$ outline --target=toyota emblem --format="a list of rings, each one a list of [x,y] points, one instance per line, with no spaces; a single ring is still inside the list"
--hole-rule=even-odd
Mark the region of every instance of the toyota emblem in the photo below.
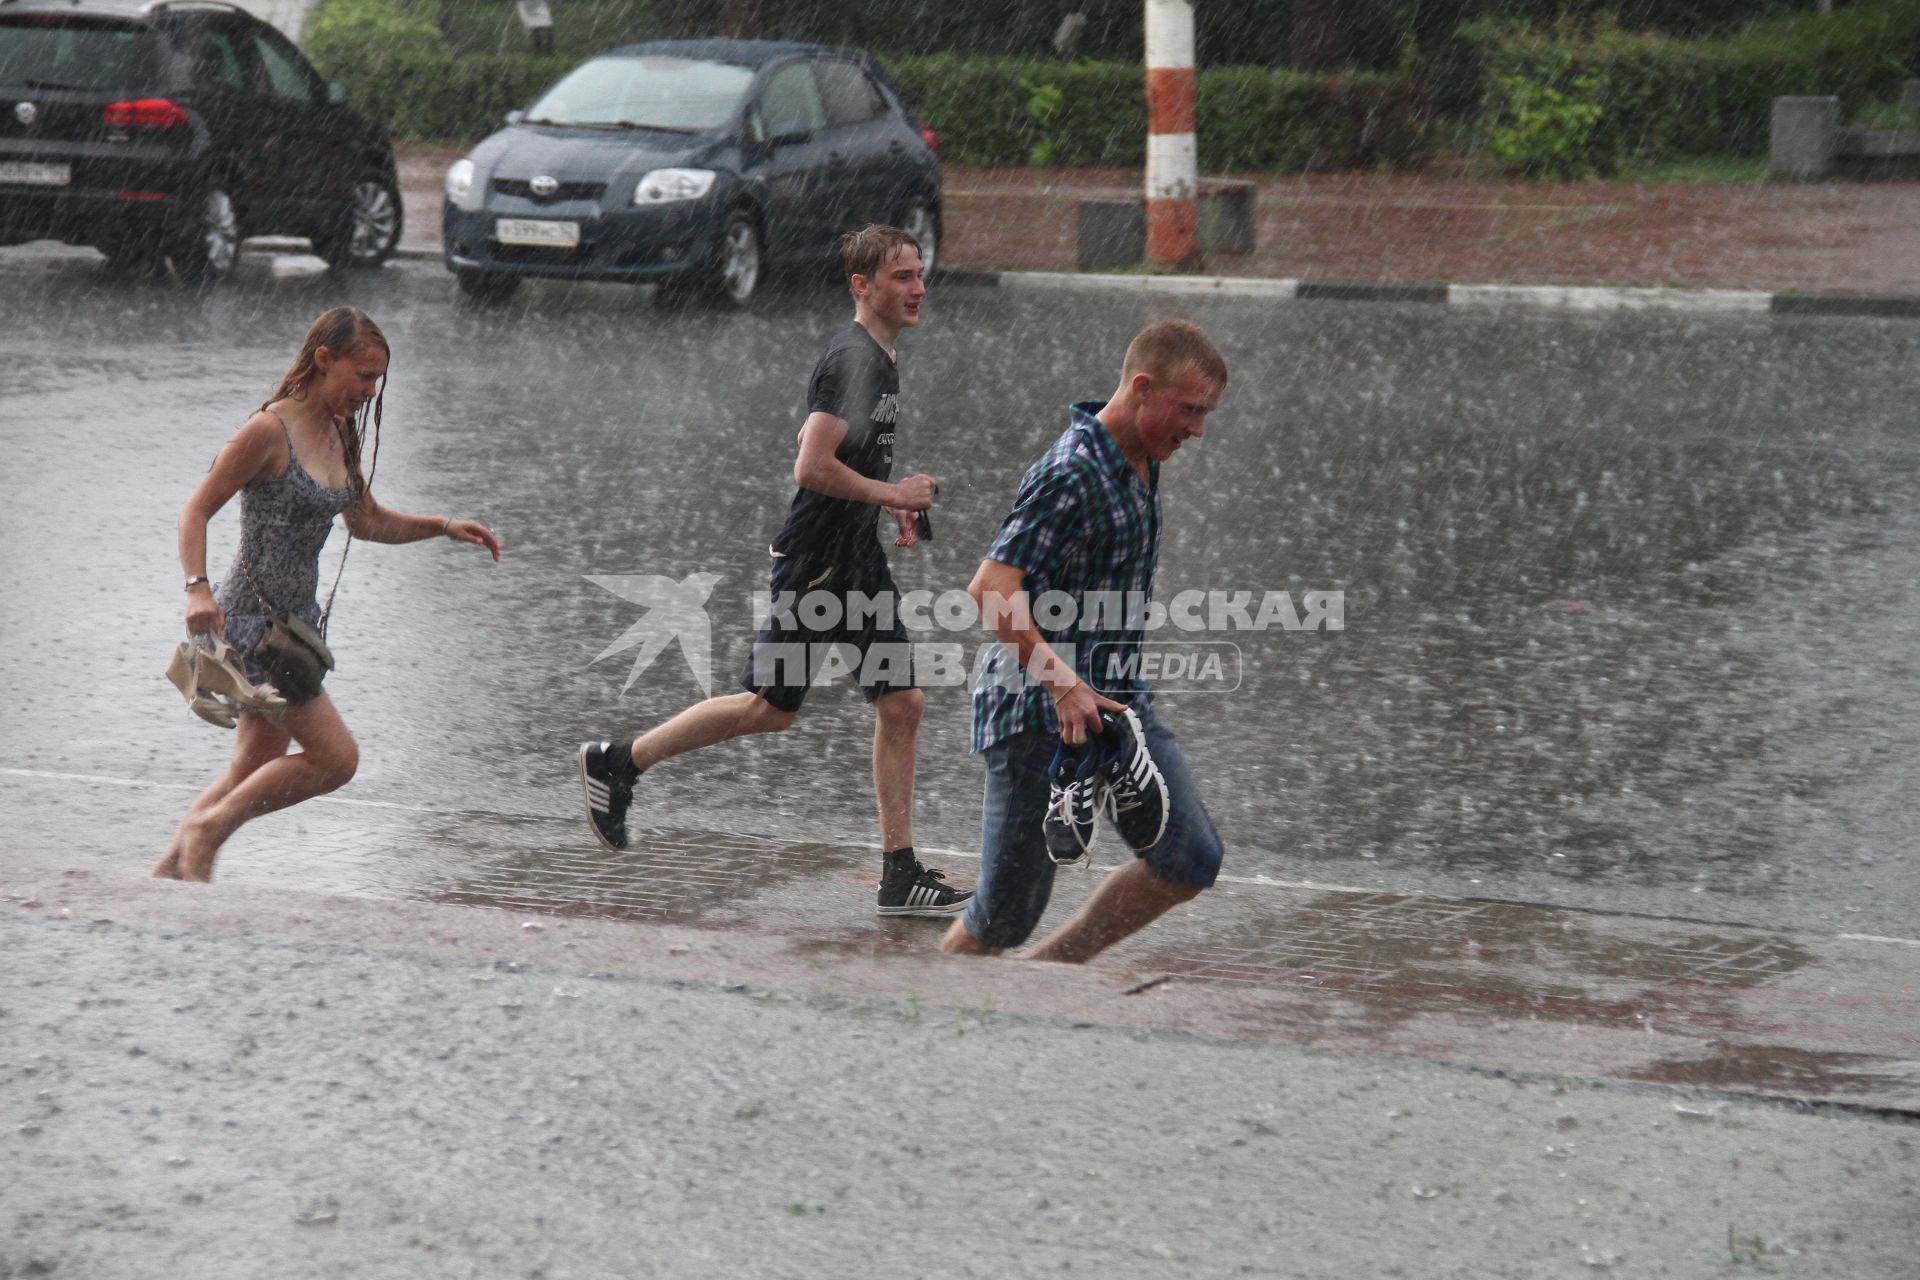
[[[556,194],[560,184],[553,176],[541,175],[532,178],[529,185],[532,192],[535,196],[546,198]]]
[[[30,126],[38,119],[39,110],[33,102],[23,101],[16,104],[14,111],[14,116],[21,125]]]

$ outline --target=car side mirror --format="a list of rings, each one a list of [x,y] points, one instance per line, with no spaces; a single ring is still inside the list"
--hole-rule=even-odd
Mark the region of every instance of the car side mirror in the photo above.
[[[327,84],[327,101],[333,105],[344,105],[348,99],[348,93],[345,85],[338,81],[332,81]]]
[[[791,127],[775,133],[768,139],[768,145],[772,147],[804,143],[811,140],[814,131],[805,127]]]
[[[512,110],[507,112],[504,118],[506,124],[511,125],[516,125],[520,123],[525,119],[526,113],[522,110]]]

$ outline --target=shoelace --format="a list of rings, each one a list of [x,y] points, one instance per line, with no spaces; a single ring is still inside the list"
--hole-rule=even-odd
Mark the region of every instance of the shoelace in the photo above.
[[[1127,794],[1124,800],[1120,794],[1123,788],[1119,786],[1110,786],[1101,789],[1098,795],[1097,803],[1109,819],[1117,821],[1119,813],[1140,807],[1143,802],[1139,792],[1128,783],[1124,788]]]
[[[1063,825],[1072,826],[1074,819],[1073,811],[1075,806],[1076,792],[1074,784],[1066,787],[1056,787],[1047,811],[1047,817]]]

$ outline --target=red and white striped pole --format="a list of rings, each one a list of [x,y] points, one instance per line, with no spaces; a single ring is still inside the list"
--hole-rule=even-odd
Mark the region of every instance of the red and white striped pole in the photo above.
[[[1145,186],[1147,256],[1151,263],[1176,266],[1194,257],[1197,239],[1197,155],[1195,133],[1194,19],[1192,0],[1145,0],[1146,93],[1149,129]]]

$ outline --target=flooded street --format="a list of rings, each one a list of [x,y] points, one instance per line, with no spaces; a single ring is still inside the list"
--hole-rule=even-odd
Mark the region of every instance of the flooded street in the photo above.
[[[1344,592],[1344,631],[1223,632],[1245,661],[1238,688],[1164,695],[1229,850],[1229,875],[1486,897],[1816,930],[1909,936],[1920,883],[1920,823],[1903,800],[1920,736],[1912,637],[1920,620],[1920,456],[1912,414],[1912,322],[1148,298],[937,286],[920,329],[905,336],[899,468],[940,478],[935,543],[892,556],[902,589],[964,587],[1028,465],[1060,430],[1066,402],[1110,392],[1125,341],[1146,321],[1183,314],[1210,331],[1233,371],[1220,412],[1163,472],[1166,525],[1157,592]],[[102,276],[91,254],[0,261],[0,440],[7,452],[10,601],[0,625],[1,768],[188,785],[212,778],[231,744],[186,714],[159,674],[181,624],[173,519],[218,446],[268,394],[314,314],[350,300],[380,321],[395,350],[375,489],[390,507],[484,518],[504,536],[503,563],[451,546],[355,548],[335,607],[333,695],[364,749],[353,798],[441,811],[562,820],[578,814],[574,743],[655,723],[704,693],[676,645],[628,682],[632,651],[596,660],[642,612],[590,577],[712,574],[712,691],[729,691],[749,645],[767,542],[785,512],[807,371],[851,309],[830,285],[791,288],[745,317],[662,311],[645,290],[534,288],[498,311],[463,304],[437,264],[409,263],[367,280],[272,283],[261,265],[211,296]],[[795,731],[669,763],[642,782],[635,825],[871,843],[870,714],[846,683],[813,694]],[[981,768],[967,753],[966,688],[929,688],[916,827],[921,848],[977,849]],[[262,822],[282,884],[407,894],[444,894],[466,871],[436,851],[359,865]],[[237,507],[215,520],[210,572],[223,573],[238,535]],[[167,838],[158,827],[125,860],[144,869]],[[65,830],[60,815],[17,813],[9,821]]]

